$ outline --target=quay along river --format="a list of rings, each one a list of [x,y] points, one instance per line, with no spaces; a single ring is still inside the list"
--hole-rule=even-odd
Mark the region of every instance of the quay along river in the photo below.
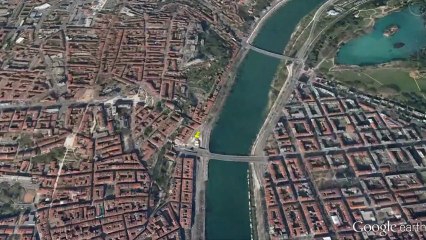
[[[250,153],[251,146],[267,114],[268,96],[272,82],[279,65],[279,60],[250,50],[237,69],[235,82],[218,118],[210,139],[210,151],[217,153],[239,155],[246,155]],[[251,238],[247,176],[248,163],[226,162],[211,160],[209,164],[208,180],[206,198],[206,239],[213,240],[227,239],[232,240],[245,240]],[[256,47],[277,53],[282,53],[298,23],[306,15],[318,7],[323,0],[291,0],[275,11],[273,15],[269,17],[261,27],[253,43]]]

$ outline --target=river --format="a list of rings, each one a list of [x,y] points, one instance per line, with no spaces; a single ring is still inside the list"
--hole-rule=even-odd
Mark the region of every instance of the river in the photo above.
[[[210,139],[210,150],[216,153],[248,155],[250,151],[251,146],[267,114],[268,96],[272,82],[279,64],[279,60],[251,51],[250,50],[238,68],[235,82],[219,116]],[[247,175],[248,163],[235,163],[210,160],[209,166],[206,200],[206,238],[213,240],[225,239],[234,240],[243,240],[250,239],[250,224]],[[277,53],[282,53],[298,23],[302,18],[317,7],[323,0],[291,0],[275,12],[263,25],[255,39],[253,44],[257,47]]]
[[[411,6],[405,8],[400,11],[392,13],[376,21],[373,30],[369,33],[349,41],[348,43],[341,47],[337,56],[337,63],[341,64],[358,65],[369,65],[378,64],[400,59],[406,59],[422,48],[426,46],[426,29],[424,25],[424,21],[420,13],[420,6]],[[392,23],[398,25],[399,31],[389,37],[384,36],[383,33]],[[395,48],[394,45],[402,42],[404,46],[399,48]]]

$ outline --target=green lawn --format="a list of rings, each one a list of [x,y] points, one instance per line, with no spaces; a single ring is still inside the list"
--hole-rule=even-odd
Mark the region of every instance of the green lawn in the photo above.
[[[415,82],[409,75],[409,70],[391,69],[368,69],[370,70],[359,71],[361,72],[347,71],[337,72],[333,74],[337,80],[344,82],[350,85],[359,84],[363,87],[375,88],[379,90],[390,87],[394,89],[399,89],[400,92],[417,92],[426,91],[426,80],[422,79],[418,80],[419,88]]]
[[[369,93],[396,100],[423,111],[426,111],[426,99],[425,95],[426,91],[426,77],[417,80],[417,82],[409,76],[409,70],[399,69],[366,69],[368,70],[352,71],[354,70],[337,72],[331,72],[335,79],[347,85]]]
[[[329,59],[325,60],[321,63],[322,64],[318,66],[319,71],[325,73],[329,72],[329,69],[334,66],[333,65],[332,59]]]
[[[363,19],[364,18],[368,18],[373,17],[377,15],[377,13],[376,9],[368,9],[366,10],[360,10],[359,14],[359,18]]]
[[[426,93],[426,77],[424,77],[422,78],[417,80],[418,86],[419,84],[421,91],[422,89],[422,93]]]

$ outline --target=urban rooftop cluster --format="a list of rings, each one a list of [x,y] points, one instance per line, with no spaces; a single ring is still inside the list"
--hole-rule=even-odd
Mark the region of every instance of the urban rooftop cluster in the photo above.
[[[170,164],[169,169],[173,184],[170,193],[156,184],[153,174],[148,169],[154,166],[152,154],[157,154],[167,144],[169,136],[173,133],[179,138],[187,137],[180,131],[190,127],[180,127],[181,117],[166,109],[160,111],[144,106],[139,103],[118,101],[112,105],[107,104],[9,109],[3,110],[0,115],[3,138],[0,150],[0,168],[1,180],[12,184],[18,181],[25,190],[24,204],[16,203],[11,207],[28,209],[15,216],[3,216],[4,226],[9,226],[3,231],[3,236],[18,234],[29,239],[37,232],[42,239],[65,239],[71,236],[80,239],[101,239],[105,233],[112,239],[140,239],[153,238],[180,239],[192,225],[193,198],[195,157],[181,157],[175,152],[168,150],[164,157]],[[142,133],[149,127],[153,129],[151,133]],[[136,131],[133,126],[146,126]],[[142,134],[142,138],[132,138],[138,134]],[[131,142],[140,139],[139,145]]]
[[[311,237],[323,239],[376,239],[380,236],[378,231],[360,231],[365,224],[403,224],[417,225],[425,222],[426,206],[424,199],[426,192],[424,185],[426,178],[424,168],[426,164],[426,145],[424,129],[396,117],[389,117],[392,112],[383,110],[361,97],[353,98],[338,93],[338,88],[317,77],[314,81],[300,82],[292,95],[292,99],[282,110],[281,116],[268,141],[265,152],[269,157],[268,166],[263,180],[264,200],[267,211],[268,232],[272,239]],[[423,231],[399,232],[387,231],[388,239],[422,239],[426,237]]]
[[[232,65],[239,51],[237,40],[245,34],[240,30],[230,31],[230,26],[240,28],[244,21],[238,16],[239,4],[234,1],[213,1],[211,6],[201,5],[193,1],[166,2],[147,0],[134,0],[122,2],[113,0],[81,1],[16,0],[0,2],[0,196],[0,239],[18,238],[28,239],[189,239],[193,222],[196,156],[181,156],[172,148],[172,144],[186,144],[205,121],[220,94]],[[224,67],[213,75],[211,88],[200,97],[196,89],[189,89],[186,71],[195,67],[207,67],[216,60],[209,51],[200,52],[205,48],[211,48],[206,38],[215,36],[216,44],[226,45],[229,57]],[[188,106],[188,99],[195,90],[198,100]]]
[[[239,31],[238,36],[226,30],[231,23],[219,21],[211,9],[188,3],[176,3],[162,4],[157,1],[126,1],[116,13],[114,0],[108,1],[94,1],[90,3],[63,1],[55,5],[47,1],[16,1],[0,4],[0,43],[2,47],[0,54],[0,101],[25,102],[38,101],[50,103],[66,99],[86,101],[130,93],[142,93],[155,99],[165,99],[171,101],[182,101],[188,97],[189,91],[185,71],[194,64],[209,64],[205,59],[200,58],[200,50],[205,42],[199,35],[208,28],[217,33],[235,56],[239,48],[234,37],[240,38],[243,33]],[[214,82],[215,87],[221,81],[219,77]],[[205,94],[214,93],[214,87]],[[234,18],[237,25],[242,21]],[[157,12],[155,8],[162,8]]]
[[[198,156],[180,154],[173,146],[200,145],[194,134],[199,133],[217,103],[223,99],[226,81],[240,52],[239,41],[244,38],[247,21],[240,16],[242,4],[249,9],[248,14],[258,14],[257,6],[247,1],[213,0],[201,5],[199,1],[113,0],[83,1],[13,0],[0,3],[0,239],[181,239],[191,239],[191,229],[194,225],[197,173],[200,161]],[[271,239],[315,237],[346,239],[376,238],[373,232],[356,233],[352,228],[354,222],[407,224],[426,223],[425,179],[426,146],[424,129],[412,123],[410,119],[424,120],[424,113],[406,110],[390,101],[355,93],[317,77],[314,81],[300,82],[291,100],[282,110],[282,116],[276,124],[264,152],[268,157],[267,168],[262,180],[264,207]],[[213,74],[211,87],[203,94],[192,88],[186,73],[194,67],[208,67],[220,61],[204,50],[213,47],[208,45],[206,35],[218,37],[220,44],[225,44],[229,58],[224,67]],[[389,239],[409,239],[426,238],[425,232],[395,232],[388,235]],[[394,111],[385,110],[394,105]]]

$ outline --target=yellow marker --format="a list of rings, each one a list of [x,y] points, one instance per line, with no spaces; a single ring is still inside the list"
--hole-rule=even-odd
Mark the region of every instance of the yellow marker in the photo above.
[[[200,133],[201,135],[200,131],[198,131],[196,132],[194,137],[197,139],[201,138],[200,137]]]

